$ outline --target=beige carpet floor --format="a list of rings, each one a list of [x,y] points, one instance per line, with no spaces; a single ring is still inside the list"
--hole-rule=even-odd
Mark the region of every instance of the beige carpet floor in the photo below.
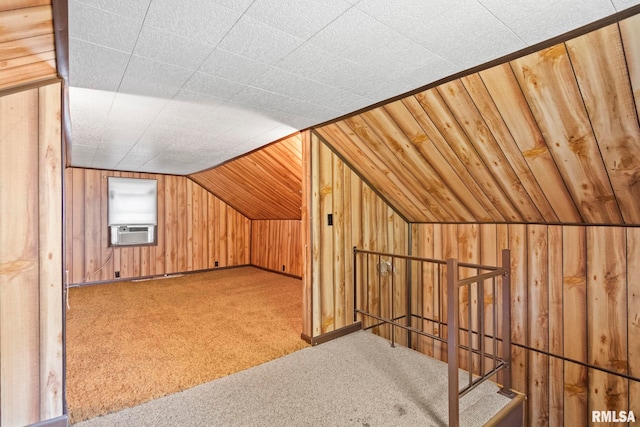
[[[302,284],[300,280],[250,267],[241,267],[169,278],[137,282],[123,282],[74,288],[69,291],[70,308],[67,312],[67,399],[71,424],[129,407],[261,364],[308,346],[300,337],[302,326]]]

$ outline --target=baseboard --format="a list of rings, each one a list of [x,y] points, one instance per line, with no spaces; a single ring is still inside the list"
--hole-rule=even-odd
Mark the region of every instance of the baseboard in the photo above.
[[[68,288],[74,288],[86,286],[105,284],[124,282],[148,280],[159,279],[168,276],[186,275],[200,273],[231,269],[255,266],[250,264],[241,264],[243,265],[238,265],[196,270],[155,275],[142,276],[104,280],[98,281],[74,283],[69,285]]]
[[[250,264],[250,266],[266,271],[274,273],[277,273],[285,276],[294,278],[298,279],[302,279],[302,276],[296,275],[289,273],[273,269],[271,269],[257,265],[253,264]]]
[[[58,417],[50,419],[33,424],[29,425],[28,427],[68,427],[68,417],[65,413],[65,415]]]
[[[301,338],[309,344],[313,346],[327,342],[340,337],[344,336],[362,329],[362,322],[357,322],[355,323],[338,329],[315,337],[310,337],[305,334],[301,334]]]

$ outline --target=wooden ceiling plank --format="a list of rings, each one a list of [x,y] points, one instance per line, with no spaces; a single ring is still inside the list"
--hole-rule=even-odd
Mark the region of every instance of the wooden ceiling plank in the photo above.
[[[53,78],[57,76],[56,68],[54,59],[51,60],[36,62],[0,70],[0,89],[6,88],[46,79]]]
[[[619,24],[630,80],[633,91],[638,119],[640,121],[640,14],[634,16],[621,21]]]
[[[634,101],[618,26],[614,24],[566,42],[567,48],[595,135],[617,201],[626,224],[640,224],[640,131]]]
[[[274,214],[271,204],[268,202],[268,198],[264,196],[260,197],[253,197],[254,189],[249,187],[249,184],[243,184],[240,180],[241,177],[226,171],[216,175],[210,182],[193,179],[198,183],[218,197],[236,210],[242,209],[244,214],[251,218],[258,218],[263,215],[268,216]],[[247,198],[252,198],[253,203],[249,204],[246,201]],[[247,187],[251,190],[246,191]],[[281,211],[280,215],[284,215]]]
[[[408,220],[412,222],[436,222],[435,216],[423,206],[421,209],[421,203],[414,199],[410,191],[387,169],[385,165],[360,139],[344,122],[339,122],[314,130],[325,140],[330,141],[330,145],[344,157],[348,164],[387,200],[394,207]]]
[[[15,40],[25,39],[46,34],[53,34],[52,10],[50,5],[41,6],[22,9],[9,10],[0,12],[0,26],[3,30],[0,34],[0,43]]]
[[[19,9],[24,9],[39,6],[45,6],[51,4],[51,0],[3,0],[0,3],[0,12]]]
[[[477,154],[504,194],[514,208],[526,222],[537,223],[544,221],[542,216],[524,188],[519,178],[513,170],[511,165],[498,145],[493,134],[487,126],[484,117],[485,112],[479,110],[471,98],[461,80],[459,79],[443,84],[437,88],[438,92],[465,135],[461,142],[468,145]]]
[[[414,146],[418,156],[421,156],[434,170],[442,180],[447,187],[456,194],[456,196],[472,214],[476,222],[490,222],[491,218],[488,213],[460,177],[435,146],[433,142],[426,134],[416,119],[401,100],[385,105],[385,109],[406,135],[410,143]]]
[[[41,52],[36,54],[24,56],[3,60],[0,59],[0,72],[3,72],[12,68],[27,66],[31,64],[42,62],[49,62],[50,65],[51,61],[55,61],[55,50],[49,50],[51,51]],[[52,71],[55,73],[55,66]]]
[[[495,179],[469,142],[464,132],[440,95],[436,88],[414,95],[421,105],[444,139],[477,182],[482,190],[495,206],[507,222],[522,222],[523,218],[508,199]]]
[[[546,196],[560,222],[575,223],[584,222],[564,182],[552,155],[541,133],[509,64],[504,64],[479,72],[480,76],[511,136],[517,145],[537,182]]]
[[[407,193],[412,195],[418,206],[429,211],[434,216],[436,221],[445,221],[451,214],[447,212],[438,204],[430,196],[420,185],[421,177],[412,175],[397,158],[395,153],[388,147],[365,119],[365,115],[372,113],[368,112],[361,115],[347,118],[344,122],[369,150],[375,156],[383,162],[385,166],[389,171],[389,176],[393,176],[400,182]]]
[[[19,58],[35,56],[42,53],[55,52],[54,39],[53,33],[50,33],[41,35],[18,40],[10,40],[0,43],[0,63],[14,59]],[[4,65],[0,65],[4,68],[9,68]]]
[[[591,223],[618,224],[622,223],[622,218],[583,103],[565,45],[560,44],[512,61],[511,65],[544,137],[555,159],[561,174],[585,221]]]
[[[291,137],[265,147],[209,170],[190,175],[191,179],[199,184],[239,212],[251,219],[299,219],[301,215],[301,178],[302,174],[301,153],[301,139],[298,133]]]
[[[504,216],[496,208],[494,203],[489,198],[481,188],[475,178],[460,159],[431,119],[418,100],[415,96],[409,96],[401,101],[410,112],[423,130],[436,149],[453,169],[482,206],[493,221],[504,221]]]
[[[492,140],[496,145],[496,149],[501,151],[515,174],[515,178],[520,184],[542,217],[543,222],[558,223],[558,218],[547,197],[533,175],[525,159],[504,122],[479,74],[473,74],[460,79],[470,98],[482,116],[483,122],[492,136]]]
[[[442,220],[448,222],[452,221],[459,222],[470,222],[476,220],[474,216],[460,201],[448,186],[444,185],[442,178],[421,155],[412,143],[409,137],[399,127],[383,106],[362,114],[362,116],[380,138],[383,143],[392,153],[393,158],[398,160],[397,167],[410,173],[414,185],[419,189],[427,192],[426,197],[432,197],[446,213]]]

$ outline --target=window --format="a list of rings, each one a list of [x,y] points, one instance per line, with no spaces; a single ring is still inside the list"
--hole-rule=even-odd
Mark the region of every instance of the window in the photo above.
[[[157,225],[157,180],[147,179],[108,177],[108,221],[110,240],[110,245],[131,245],[152,244],[156,243],[155,234],[155,229]]]

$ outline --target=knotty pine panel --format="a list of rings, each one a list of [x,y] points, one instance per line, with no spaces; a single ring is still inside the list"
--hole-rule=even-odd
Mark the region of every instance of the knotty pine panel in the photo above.
[[[300,235],[301,229],[301,222],[298,220],[253,220],[251,223],[251,264],[267,269],[279,272],[284,272],[295,276],[302,277],[302,261],[301,239]]]
[[[370,250],[407,254],[408,224],[326,145],[312,133],[309,152],[311,188],[310,215],[312,219],[311,265],[312,301],[312,338],[351,324],[353,320],[354,297],[353,292],[353,247]],[[390,276],[382,277],[378,284],[376,267],[371,262],[370,271],[371,280],[367,288],[359,286],[357,290],[357,298],[361,303],[366,294],[372,297],[369,309],[375,311],[379,310],[384,314],[390,314],[392,309],[388,302],[381,304],[380,295],[390,295],[393,290]],[[399,284],[404,283],[403,277],[395,277],[397,305],[392,308],[397,314],[402,309],[404,292]],[[328,214],[333,216],[333,225],[328,225]],[[404,271],[397,271],[398,276],[404,275]],[[389,333],[389,329],[380,332]]]
[[[250,220],[209,193],[199,185],[184,177],[167,175],[70,168],[65,170],[66,182],[65,186],[68,254],[66,262],[70,283],[94,282],[114,279],[117,270],[122,278],[131,278],[200,270],[221,267],[250,264]],[[150,246],[108,247],[108,229],[106,219],[107,196],[106,181],[109,176],[156,179],[158,183],[158,210],[157,245]]]
[[[0,425],[15,426],[29,425],[63,416],[62,301],[62,150],[59,116],[61,93],[60,84],[53,84],[0,97],[0,204],[3,210],[0,225],[0,363],[2,367],[0,382]]]
[[[11,1],[0,4],[0,26],[3,30],[0,34],[0,89],[9,88],[27,84],[37,81],[56,77],[57,73],[55,61],[56,55],[54,44],[54,34],[52,16],[52,10],[50,2],[36,1]]]
[[[364,178],[391,205],[410,223],[531,223],[573,225],[640,225],[640,155],[640,127],[638,123],[640,75],[640,45],[637,41],[640,16],[636,15],[600,29],[510,61],[439,85],[323,126],[313,130]]]
[[[302,178],[301,134],[295,134],[289,137],[210,169],[190,175],[191,179],[250,219],[301,219]]]
[[[527,394],[527,425],[589,425],[592,410],[637,411],[639,401],[633,392],[640,389],[639,382],[585,367],[578,363],[588,363],[638,378],[637,354],[639,350],[640,312],[636,269],[640,262],[639,240],[640,234],[636,228],[597,226],[497,225],[479,225],[476,239],[482,263],[493,264],[504,247],[512,250],[512,375],[514,389]],[[412,255],[444,259],[450,256],[464,257],[470,248],[468,238],[470,231],[468,225],[412,224]],[[427,354],[444,359],[444,355],[433,351],[434,344],[418,340],[414,348]],[[422,301],[422,312],[426,315],[433,309]],[[485,300],[485,311],[494,302]],[[532,348],[527,350],[518,343]]]

